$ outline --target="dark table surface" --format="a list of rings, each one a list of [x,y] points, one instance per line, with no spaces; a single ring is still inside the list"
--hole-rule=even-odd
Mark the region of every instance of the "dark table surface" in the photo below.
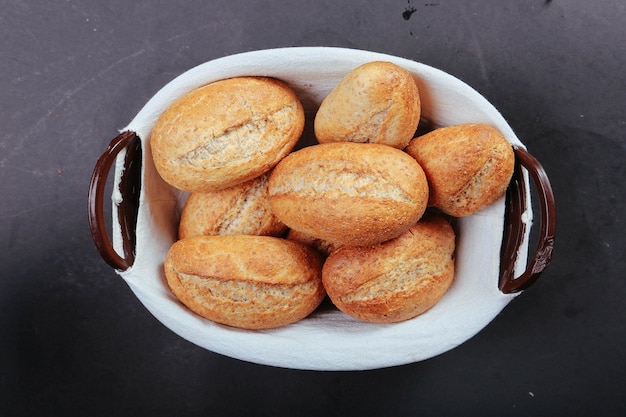
[[[373,1],[131,1],[12,0],[0,2],[0,245],[0,416],[253,415],[355,415],[608,416],[626,413],[626,302],[624,212],[626,100],[626,4],[622,0],[434,1],[397,0]],[[538,282],[510,303],[484,330],[457,348],[429,360],[393,368],[356,372],[317,372],[273,368],[229,358],[202,349],[181,338],[157,321],[97,253],[89,231],[86,210],[88,184],[95,162],[117,130],[125,126],[154,93],[177,75],[202,62],[239,52],[286,46],[339,46],[388,53],[435,66],[467,82],[493,103],[546,170],[554,188],[558,210],[557,236],[553,262]]]

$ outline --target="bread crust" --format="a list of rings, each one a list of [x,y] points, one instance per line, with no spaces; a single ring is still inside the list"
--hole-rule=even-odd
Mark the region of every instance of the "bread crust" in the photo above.
[[[426,173],[430,189],[429,204],[452,216],[461,217],[470,215],[492,204],[504,195],[512,176],[515,162],[515,156],[511,145],[497,129],[489,125],[473,123],[439,128],[433,131],[413,139],[404,150],[418,161]]]
[[[198,315],[218,323],[245,329],[267,329],[286,325],[302,319],[315,310],[326,295],[321,280],[322,261],[320,255],[307,246],[279,238],[263,236],[230,235],[226,236],[200,236],[177,241],[168,252],[164,266],[166,278],[170,289],[181,302]]]
[[[419,122],[421,111],[419,91],[411,73],[396,64],[382,61],[374,61],[362,65],[349,72],[322,101],[314,121],[315,136],[320,143],[325,143],[345,141],[363,143],[376,143],[385,144],[402,150],[413,137]]]
[[[419,164],[411,157],[402,151],[385,145],[341,142],[315,145],[293,152],[279,163],[270,176],[268,191],[273,213],[287,226],[316,238],[340,245],[367,246],[397,237],[405,231],[423,215],[428,201],[428,187],[425,175]]]
[[[438,302],[452,284],[454,277],[455,234],[450,224],[440,216],[427,215],[421,220],[398,238],[371,247],[342,247],[330,254],[325,262],[322,273],[322,279],[328,295],[337,308],[355,318],[365,321],[379,323],[387,323],[403,321],[417,316],[428,310]]]
[[[304,126],[304,112],[301,104],[295,93],[283,82],[275,79],[260,77],[240,77],[217,81],[196,89],[184,95],[173,103],[160,115],[153,128],[150,140],[152,155],[157,170],[164,180],[179,189],[191,192],[206,192],[225,188],[256,177],[268,171],[281,159],[291,151],[301,136]]]
[[[281,236],[287,232],[287,228],[271,211],[267,190],[269,172],[253,179],[224,189],[211,192],[190,194],[182,211],[179,226],[179,239],[196,236],[209,235],[230,235],[239,234],[252,235]]]

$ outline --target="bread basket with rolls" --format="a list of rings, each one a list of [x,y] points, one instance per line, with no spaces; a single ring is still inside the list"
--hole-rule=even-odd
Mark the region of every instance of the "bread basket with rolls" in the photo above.
[[[551,261],[556,221],[554,196],[546,173],[495,108],[483,96],[462,81],[442,71],[408,59],[367,51],[329,47],[294,47],[246,52],[209,61],[181,74],[158,91],[114,139],[96,163],[89,190],[89,222],[94,241],[103,259],[115,270],[150,313],[179,336],[203,348],[236,359],[278,367],[312,370],[363,370],[395,366],[432,358],[465,342],[490,323],[510,301],[535,282]],[[540,217],[532,243],[530,236],[535,195]],[[105,219],[104,203],[111,197],[112,219]],[[113,183],[112,196],[104,196],[108,181]]]

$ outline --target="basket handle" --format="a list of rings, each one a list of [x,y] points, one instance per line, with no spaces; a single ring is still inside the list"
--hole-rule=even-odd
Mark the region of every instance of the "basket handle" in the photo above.
[[[89,222],[92,236],[97,249],[104,260],[111,266],[119,270],[126,270],[133,265],[135,257],[136,233],[136,226],[141,184],[141,142],[136,133],[131,131],[126,131],[121,133],[112,140],[106,150],[99,158],[94,169],[90,184],[88,199]],[[120,256],[114,249],[110,238],[107,232],[104,214],[104,194],[108,176],[112,166],[118,155],[125,148],[124,168],[119,185],[122,200],[117,207],[120,226],[124,256]]]
[[[515,147],[516,164],[514,174],[506,194],[505,229],[501,257],[501,273],[499,283],[499,290],[506,294],[519,292],[527,288],[535,282],[551,261],[554,243],[556,227],[556,212],[554,195],[547,175],[540,162],[524,149]],[[541,220],[538,239],[534,254],[529,262],[525,271],[518,278],[514,277],[514,268],[522,240],[526,230],[526,225],[523,221],[523,215],[527,208],[525,196],[527,192],[523,175],[522,167],[527,170],[537,190],[541,215]]]

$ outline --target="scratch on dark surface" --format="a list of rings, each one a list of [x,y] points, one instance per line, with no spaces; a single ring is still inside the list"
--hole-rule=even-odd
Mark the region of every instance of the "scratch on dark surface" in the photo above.
[[[71,90],[66,92],[63,96],[52,108],[48,113],[49,114],[55,109],[57,108],[74,95],[91,83],[102,77],[107,73],[116,67],[128,60],[137,57],[145,52],[146,48],[140,50],[125,56],[119,59],[115,62],[105,68],[92,77],[80,84],[75,88]]]

